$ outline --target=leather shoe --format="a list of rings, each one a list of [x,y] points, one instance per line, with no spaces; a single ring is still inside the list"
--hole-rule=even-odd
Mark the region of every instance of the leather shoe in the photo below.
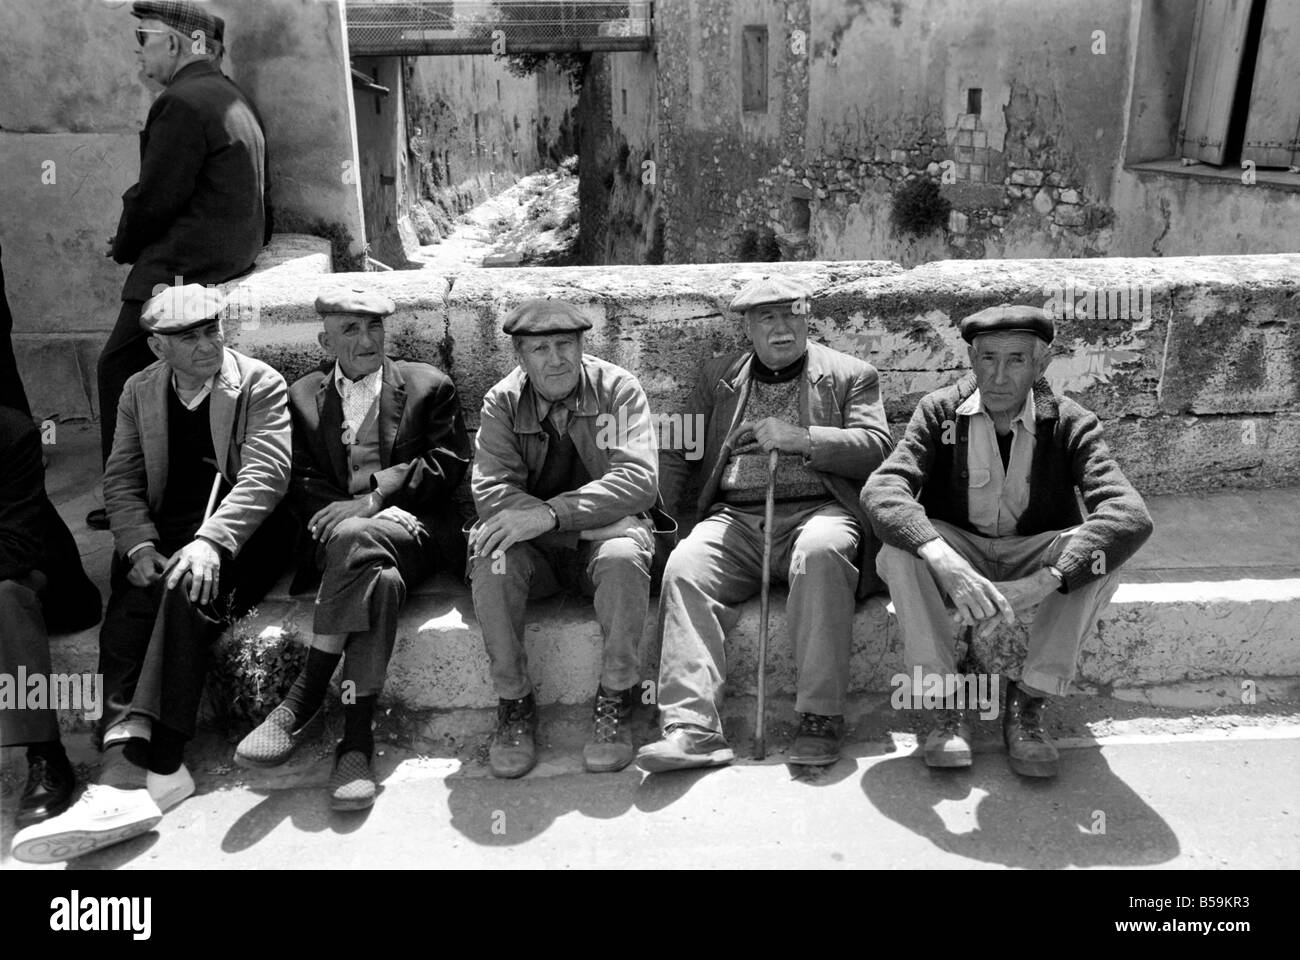
[[[1059,769],[1059,752],[1043,726],[1043,715],[1047,699],[1032,697],[1025,693],[1016,682],[1008,684],[1006,709],[1003,718],[1004,739],[1008,750],[1009,765],[1014,772],[1026,777],[1049,778],[1057,776]]]
[[[70,762],[65,755],[56,760],[42,755],[28,755],[28,777],[15,820],[16,826],[20,828],[36,824],[56,816],[65,811],[71,803],[76,783],[75,773]]]
[[[637,766],[649,773],[665,772],[693,768],[725,765],[734,760],[734,753],[722,735],[698,726],[686,724],[670,724],[665,730],[662,739],[641,748],[636,757]]]
[[[788,755],[789,763],[812,766],[831,765],[838,761],[844,732],[844,716],[826,716],[803,712],[799,729]]]
[[[637,686],[610,694],[602,687],[598,690],[594,707],[594,739],[583,747],[584,767],[589,772],[613,772],[621,770],[628,766],[635,757],[627,722],[635,708]]]
[[[932,768],[964,768],[972,766],[972,732],[960,710],[945,710],[925,740],[923,754],[926,765]]]
[[[537,716],[534,696],[532,692],[523,698],[514,700],[500,699],[498,709],[498,724],[493,736],[489,751],[489,760],[492,773],[499,778],[518,778],[529,772],[536,765],[536,743]]]

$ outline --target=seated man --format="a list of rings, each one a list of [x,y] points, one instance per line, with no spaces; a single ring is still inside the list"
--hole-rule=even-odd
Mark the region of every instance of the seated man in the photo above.
[[[99,673],[104,677],[105,711],[97,729],[105,754],[100,779],[63,815],[24,829],[14,839],[13,856],[32,862],[54,862],[75,857],[148,831],[160,820],[163,811],[193,793],[194,783],[183,763],[183,745],[193,737],[210,647],[230,619],[241,615],[264,595],[284,567],[293,541],[289,514],[275,510],[288,488],[291,458],[289,417],[284,379],[269,366],[226,347],[220,314],[225,300],[213,289],[189,285],[166,289],[145,304],[140,319],[158,361],[128,379],[118,404],[115,438],[104,479],[105,500],[116,546],[109,601],[100,635]],[[213,510],[222,487],[229,491]]]
[[[604,643],[603,665],[595,701],[593,740],[584,747],[584,765],[591,772],[622,770],[634,754],[625,722],[639,699],[639,642],[647,614],[654,540],[647,514],[658,500],[655,444],[646,396],[637,380],[623,368],[583,353],[583,332],[591,325],[574,306],[558,300],[530,300],[509,313],[502,329],[512,337],[519,366],[486,393],[476,444],[472,486],[479,519],[470,536],[472,593],[499,699],[498,725],[490,747],[491,770],[498,777],[521,777],[536,764],[536,706],[523,643],[525,601],[554,593],[564,585],[592,595]]]
[[[0,405],[0,530],[0,674],[14,683],[14,677],[43,678],[45,696],[32,703],[33,688],[21,680],[12,687],[18,702],[0,702],[0,747],[27,746],[28,777],[15,820],[19,829],[61,814],[72,801],[76,777],[61,741],[53,697],[48,631],[82,630],[99,622],[101,599],[97,588],[85,575],[74,539],[45,494],[40,433],[28,414]]]
[[[697,465],[705,483],[695,507],[700,521],[667,560],[661,593],[659,623],[662,641],[658,699],[664,738],[640,749],[637,764],[650,773],[728,763],[734,756],[724,737],[720,712],[726,659],[723,641],[738,617],[738,606],[761,590],[763,528],[771,451],[779,451],[773,482],[775,505],[771,561],[773,574],[790,585],[786,611],[798,674],[797,709],[802,720],[788,760],[798,764],[829,765],[837,760],[842,739],[855,599],[868,593],[871,545],[858,503],[858,487],[892,448],[875,371],[869,364],[807,340],[808,290],[783,277],[751,281],[732,302],[731,309],[744,315],[752,348],[705,362],[682,416],[703,424],[704,455]],[[667,509],[678,509],[691,466],[680,449],[665,449],[659,454]]]
[[[922,398],[897,449],[864,486],[861,500],[883,545],[876,566],[889,587],[903,637],[908,671],[943,678],[946,708],[924,744],[924,759],[931,767],[965,767],[971,765],[970,730],[957,710],[954,626],[964,623],[980,637],[1038,605],[1019,678],[1007,685],[1002,727],[1012,770],[1024,776],[1053,777],[1060,757],[1042,722],[1047,699],[1068,693],[1080,647],[1117,585],[1117,570],[1146,541],[1153,527],[1146,506],[1108,451],[1097,416],[1054,392],[1045,378],[1055,328],[1049,314],[1037,307],[1002,305],[971,314],[960,324],[974,374]],[[1088,515],[1080,516],[1075,488],[1081,493]],[[945,608],[945,595],[956,609],[952,615]]]
[[[463,564],[464,547],[452,494],[469,466],[470,445],[452,380],[429,364],[391,360],[386,357],[384,319],[397,308],[390,298],[353,287],[322,293],[315,302],[324,326],[318,341],[332,359],[294,383],[289,392],[293,429],[294,468],[288,499],[314,552],[297,580],[319,581],[308,660],[283,703],[237,746],[238,763],[264,767],[285,762],[321,712],[331,675],[343,657],[344,738],[338,747],[330,788],[333,809],[364,809],[374,802],[372,718],[396,638],[398,614],[410,589],[440,566]]]

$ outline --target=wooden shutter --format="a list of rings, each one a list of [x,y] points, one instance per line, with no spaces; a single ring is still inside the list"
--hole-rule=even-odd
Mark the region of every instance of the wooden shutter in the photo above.
[[[766,112],[768,96],[767,85],[768,37],[767,28],[763,26],[751,26],[743,28],[742,39],[742,107],[743,111]]]
[[[1243,143],[1242,160],[1253,160],[1260,167],[1288,167],[1300,163],[1300,31],[1300,3],[1295,0],[1268,0],[1265,10]]]
[[[1193,43],[1184,94],[1178,139],[1179,156],[1214,164],[1223,164],[1228,126],[1240,71],[1252,0],[1201,0],[1197,12],[1193,35]]]

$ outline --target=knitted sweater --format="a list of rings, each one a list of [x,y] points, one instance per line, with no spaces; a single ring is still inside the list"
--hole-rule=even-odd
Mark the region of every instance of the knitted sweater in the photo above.
[[[1080,526],[1055,564],[1065,579],[1065,593],[1118,568],[1141,547],[1152,531],[1152,521],[1144,503],[1109,452],[1097,417],[1070,399],[1055,395],[1047,381],[1040,378],[1033,387],[1037,433],[1030,475],[1030,500],[1018,523],[1017,534],[1023,536]],[[931,519],[939,519],[977,534],[967,515],[969,417],[957,415],[956,409],[976,388],[975,376],[969,375],[956,384],[928,394],[920,402],[899,445],[867,481],[861,494],[862,504],[878,537],[884,542],[913,553],[923,544],[940,536]],[[1088,512],[1086,519],[1080,512],[1076,487]]]

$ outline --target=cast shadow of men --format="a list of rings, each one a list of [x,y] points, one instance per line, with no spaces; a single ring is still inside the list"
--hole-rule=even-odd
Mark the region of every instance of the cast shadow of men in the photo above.
[[[868,800],[883,814],[930,841],[940,850],[978,861],[1022,868],[1149,866],[1173,860],[1181,850],[1176,836],[1163,818],[1112,771],[1099,746],[1063,751],[1060,776],[1051,780],[1030,780],[1009,771],[1004,752],[978,753],[970,770],[930,770],[918,755],[899,756],[868,765],[861,783]]]

